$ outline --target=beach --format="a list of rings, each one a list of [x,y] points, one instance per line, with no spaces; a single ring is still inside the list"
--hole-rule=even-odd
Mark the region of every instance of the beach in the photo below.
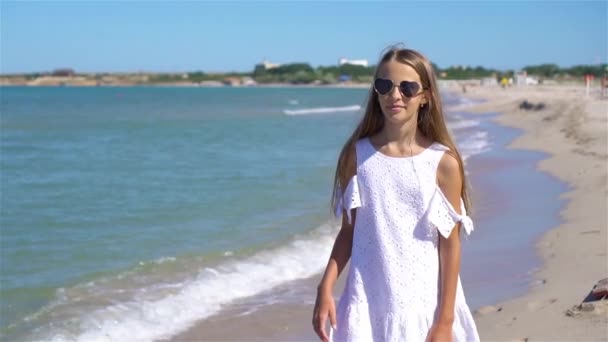
[[[538,169],[556,177],[570,186],[570,190],[561,196],[567,203],[561,212],[562,224],[546,233],[537,243],[537,250],[543,261],[543,266],[535,275],[537,281],[529,293],[521,297],[485,308],[476,314],[476,320],[482,340],[555,341],[598,341],[608,339],[608,313],[602,308],[572,317],[566,315],[567,310],[581,303],[599,279],[608,277],[607,253],[607,129],[608,101],[596,95],[586,97],[583,87],[538,86],[518,88],[472,88],[467,93],[468,97],[484,99],[488,102],[468,109],[478,113],[501,112],[496,121],[502,125],[514,127],[524,130],[524,134],[515,140],[509,147],[542,151],[551,155],[538,164]],[[534,104],[543,103],[547,106],[539,111],[519,109],[519,105],[524,99]]]

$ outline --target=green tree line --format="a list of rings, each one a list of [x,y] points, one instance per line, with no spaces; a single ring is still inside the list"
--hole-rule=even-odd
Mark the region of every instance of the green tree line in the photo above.
[[[374,66],[364,66],[347,64],[338,66],[319,66],[315,68],[307,63],[291,63],[268,69],[261,65],[256,65],[252,72],[207,73],[202,71],[189,72],[185,74],[156,74],[150,77],[148,83],[190,82],[198,83],[209,81],[223,82],[228,78],[232,77],[237,78],[249,77],[261,84],[275,83],[308,84],[314,83],[321,84],[330,84],[350,81],[358,83],[369,83],[373,80]],[[522,68],[528,75],[546,79],[581,78],[585,75],[590,74],[598,78],[608,75],[608,64],[586,65],[581,65],[563,68],[555,64],[548,64],[533,65]],[[453,66],[446,68],[441,68],[433,63],[433,68],[439,79],[457,80],[476,79],[490,77],[495,77],[499,79],[503,77],[513,77],[516,71],[512,70],[504,70],[490,69],[479,66],[474,67],[464,66]],[[33,73],[21,75],[29,80],[46,74]]]
[[[540,77],[549,78],[570,76],[573,77],[582,77],[588,74],[592,75],[598,78],[608,74],[608,64],[588,65],[579,65],[566,68],[561,68],[555,64],[540,64],[542,65],[527,66],[523,68],[530,75],[535,75]]]
[[[306,63],[294,63],[292,64],[282,65],[275,68],[267,69],[262,65],[256,65],[252,75],[253,79],[260,83],[283,83],[306,84],[315,82],[325,84],[329,84],[342,81],[365,82],[371,81],[374,69],[371,67],[366,67],[358,65],[351,65],[347,64],[339,66],[321,66],[314,68]]]
[[[372,82],[375,66],[365,67],[356,65],[328,66],[321,66],[314,68],[305,63],[293,63],[270,69],[265,69],[263,65],[256,66],[251,76],[257,83],[284,83],[305,84],[315,82],[325,84],[329,84],[344,81],[350,81],[364,83]],[[584,65],[562,68],[554,64],[531,65],[521,69],[526,71],[528,75],[544,78],[557,78],[566,77],[581,78],[588,73],[598,78],[608,74],[608,65]],[[464,80],[491,77],[501,78],[506,76],[512,78],[517,71],[511,70],[504,70],[490,69],[480,66],[472,67],[454,66],[442,69],[433,63],[433,68],[439,79]]]

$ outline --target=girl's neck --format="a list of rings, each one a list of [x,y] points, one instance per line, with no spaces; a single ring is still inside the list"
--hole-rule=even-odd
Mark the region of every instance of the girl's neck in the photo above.
[[[380,134],[385,143],[394,143],[398,145],[416,145],[420,138],[420,132],[418,132],[416,120],[411,120],[402,125],[385,124]]]

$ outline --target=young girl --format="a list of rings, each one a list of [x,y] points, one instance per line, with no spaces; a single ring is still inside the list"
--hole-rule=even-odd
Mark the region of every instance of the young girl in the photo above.
[[[476,326],[465,300],[459,277],[460,251],[460,227],[468,234],[473,230],[472,220],[465,215],[469,205],[462,159],[446,127],[435,77],[430,61],[414,50],[394,48],[385,53],[378,64],[364,117],[341,151],[336,171],[332,204],[337,214],[343,213],[341,229],[336,239],[324,276],[319,284],[313,318],[314,331],[324,341],[479,341]],[[351,262],[345,288],[336,309],[332,294],[334,283],[350,258]],[[328,335],[325,325],[328,319],[332,326]]]

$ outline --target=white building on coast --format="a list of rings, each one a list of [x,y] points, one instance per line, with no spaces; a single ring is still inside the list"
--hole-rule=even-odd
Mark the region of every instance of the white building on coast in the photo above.
[[[346,58],[340,58],[338,62],[339,66],[347,64],[352,65],[359,65],[364,67],[368,67],[369,64],[367,60],[365,59],[354,60],[350,60]]]
[[[277,68],[281,66],[281,64],[273,63],[269,62],[268,60],[264,60],[261,64],[266,70]]]

